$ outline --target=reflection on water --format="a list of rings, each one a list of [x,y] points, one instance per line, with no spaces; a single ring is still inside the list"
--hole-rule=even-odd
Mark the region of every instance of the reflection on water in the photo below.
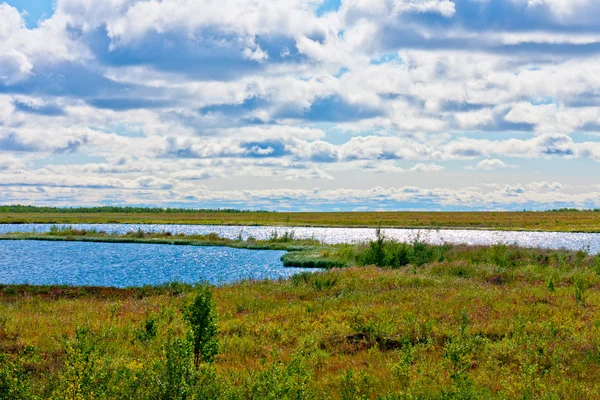
[[[21,241],[0,241],[0,283],[60,284],[125,287],[179,281],[191,283],[206,280],[214,284],[224,284],[246,279],[273,279],[284,278],[309,269],[285,268],[280,260],[284,251],[263,251],[217,247],[182,246],[143,244],[35,241]]]
[[[425,230],[403,229],[383,229],[388,237],[403,241],[413,240],[418,234],[421,239],[431,243],[460,243],[476,245],[488,245],[499,243],[516,244],[523,247],[535,247],[556,249],[563,248],[574,250],[587,249],[593,253],[600,253],[600,234],[596,233],[527,232],[472,230]],[[140,229],[153,232],[169,231],[175,234],[179,233],[192,234],[205,234],[215,232],[221,236],[233,239],[241,235],[244,239],[251,237],[258,239],[267,239],[275,231],[280,232],[293,231],[296,238],[314,238],[328,243],[358,242],[374,239],[374,228],[327,228],[281,227],[188,225],[161,225],[157,224],[149,225],[127,224],[72,224],[75,229],[94,229],[103,230],[110,233],[124,233]],[[15,232],[44,232],[49,231],[51,224],[9,224],[0,226],[0,233]]]

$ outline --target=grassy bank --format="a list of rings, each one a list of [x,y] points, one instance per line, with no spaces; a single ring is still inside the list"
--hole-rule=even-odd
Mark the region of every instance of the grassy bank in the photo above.
[[[152,212],[141,208],[135,212],[113,212],[111,208],[101,212],[70,212],[66,209],[61,211],[49,209],[42,212],[35,209],[25,209],[21,212],[16,212],[8,207],[0,211],[0,223],[48,223],[57,224],[102,223],[174,224],[245,225],[254,225],[346,227],[390,227],[423,229],[427,228],[464,229],[485,229],[508,230],[584,232],[600,232],[600,212],[592,211],[574,212],[570,211],[554,212],[299,212],[295,213],[275,212],[258,212],[210,211],[206,210],[179,212],[163,210]]]
[[[181,284],[129,289],[21,286],[0,286],[0,385],[0,390],[16,398],[157,398],[299,399],[304,398],[371,399],[588,398],[600,398],[600,257],[578,252],[525,249],[500,245],[490,247],[430,246],[416,241],[407,245],[382,239],[368,244],[312,247],[313,256],[346,263],[372,266],[339,268],[316,274],[301,274],[284,281],[249,281],[211,289],[218,328],[218,353],[214,361],[194,366],[192,353],[185,340],[191,332],[185,311],[197,296],[197,289]]]

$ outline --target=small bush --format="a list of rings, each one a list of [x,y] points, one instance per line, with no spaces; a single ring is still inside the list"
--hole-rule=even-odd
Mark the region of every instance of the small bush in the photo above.
[[[193,361],[191,345],[189,341],[176,338],[178,339],[168,341],[163,350],[164,356],[164,360],[157,364],[158,374],[156,381],[156,385],[160,399],[177,400],[184,400],[192,397],[193,390],[195,383],[195,371]]]
[[[27,399],[29,398],[29,380],[24,368],[19,359],[11,360],[4,354],[0,352],[0,400]]]
[[[212,362],[218,351],[218,345],[216,319],[216,313],[212,298],[212,293],[210,287],[206,284],[201,284],[196,288],[193,299],[183,310],[184,318],[187,322],[189,326],[189,339],[193,346],[194,364],[197,368],[201,361],[208,362]]]
[[[157,331],[157,327],[155,319],[149,316],[143,323],[141,329],[139,329],[137,336],[140,341],[148,341],[156,337]]]
[[[361,371],[356,375],[352,370],[348,369],[339,376],[340,383],[340,397],[344,400],[358,400],[376,398],[373,392],[374,388],[374,380],[366,371]]]
[[[292,400],[300,400],[314,397],[308,393],[307,387],[312,377],[312,372],[306,364],[304,357],[297,355],[286,365],[279,361],[273,363],[270,367],[254,376],[252,380],[249,397],[253,399]]]
[[[84,399],[100,397],[104,394],[105,390],[104,384],[105,372],[101,365],[95,337],[88,329],[82,328],[78,328],[74,339],[69,341],[65,344],[66,360],[59,380],[59,384],[55,396],[59,398]]]

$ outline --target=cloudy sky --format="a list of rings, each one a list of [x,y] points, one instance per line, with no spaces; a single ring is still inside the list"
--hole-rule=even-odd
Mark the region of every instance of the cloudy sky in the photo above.
[[[0,204],[79,205],[123,204],[292,210],[467,209],[543,209],[567,206],[600,208],[600,2],[596,0],[12,0],[0,4]]]

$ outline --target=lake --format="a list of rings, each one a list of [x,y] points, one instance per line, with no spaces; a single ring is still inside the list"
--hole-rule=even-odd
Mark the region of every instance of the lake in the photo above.
[[[180,246],[128,243],[96,243],[80,242],[22,241],[7,240],[0,242],[0,283],[26,283],[39,285],[54,284],[126,287],[130,286],[155,285],[167,282],[178,281],[192,283],[204,280],[217,285],[235,282],[245,279],[272,279],[287,278],[294,274],[315,269],[285,268],[279,258],[286,252],[281,251],[253,250],[218,247]]]
[[[402,241],[410,241],[415,239],[418,235],[421,239],[433,244],[450,243],[476,245],[490,245],[498,243],[515,244],[524,247],[534,247],[554,249],[566,248],[572,250],[588,249],[593,254],[600,253],[600,233],[529,232],[481,230],[448,230],[382,229],[387,237]],[[351,243],[372,240],[375,236],[373,228],[328,228],[304,227],[248,226],[177,225],[142,224],[71,224],[74,229],[92,229],[103,230],[110,233],[124,233],[140,230],[157,232],[168,231],[173,233],[200,234],[216,233],[223,237],[234,239],[240,236],[244,239],[251,237],[258,239],[268,239],[273,232],[282,233],[288,231],[294,232],[295,238],[314,238],[325,243]],[[47,232],[53,224],[0,224],[0,233],[17,232]]]

